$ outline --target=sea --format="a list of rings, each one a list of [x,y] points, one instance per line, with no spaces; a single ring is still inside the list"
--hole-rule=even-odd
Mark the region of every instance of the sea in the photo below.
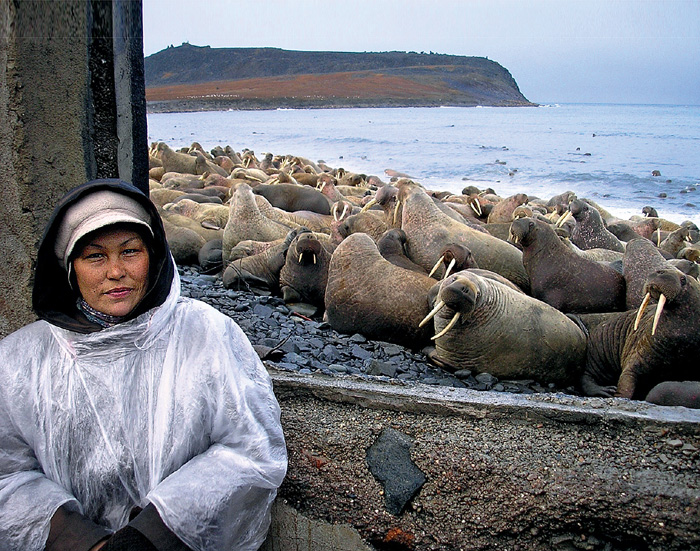
[[[389,181],[387,170],[403,173],[430,189],[460,193],[465,186],[490,187],[503,197],[522,192],[544,200],[568,190],[592,200],[620,219],[642,214],[642,207],[652,205],[661,217],[679,223],[689,219],[700,226],[700,106],[592,104],[554,104],[535,107],[465,107],[242,110],[147,114],[149,142],[163,141],[175,149],[197,141],[206,149],[229,145],[237,151],[252,149],[260,159],[265,153],[297,155],[350,171],[379,176],[385,182]]]

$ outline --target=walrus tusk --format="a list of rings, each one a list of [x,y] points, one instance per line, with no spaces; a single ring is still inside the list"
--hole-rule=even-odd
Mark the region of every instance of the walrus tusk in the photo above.
[[[561,227],[573,216],[571,212],[572,211],[567,211],[565,214],[560,217],[556,224],[556,227]]]
[[[313,254],[313,260],[314,266],[317,262],[317,258],[315,254]]]
[[[445,257],[442,255],[436,263],[432,269],[429,274],[429,277],[433,277],[432,276],[436,271],[440,265],[442,263],[443,263]]]
[[[344,219],[345,216],[348,210],[348,206],[345,202],[343,210],[339,219],[341,220]]]
[[[633,331],[636,331],[637,329],[643,313],[647,306],[651,297],[650,293],[647,293],[644,298],[639,308],[634,324]]]
[[[302,253],[299,253],[298,262],[300,264],[301,264],[303,255],[303,251]]]
[[[435,316],[440,309],[445,305],[444,301],[439,300],[429,314],[420,322],[418,328],[422,327]]]
[[[508,240],[515,244],[517,244],[519,238],[513,233],[512,228],[512,224],[511,227],[509,231],[509,236]]]
[[[454,258],[452,258],[443,277],[445,279],[448,277],[452,269],[456,263],[456,259]]]
[[[370,208],[377,203],[377,202],[376,198],[372,198],[365,206],[363,206],[360,212],[361,213],[367,212],[366,211]]]
[[[655,335],[658,323],[666,302],[666,298],[664,294],[661,294],[658,303],[653,322],[652,329],[652,336]]]
[[[452,319],[451,320],[445,328],[437,334],[432,337],[431,336],[431,340],[436,340],[442,336],[446,333],[455,325],[458,320],[460,316],[460,312],[456,312]]]
[[[398,211],[400,204],[401,206],[401,201],[399,200],[398,199],[394,210],[393,221],[393,225],[396,225],[398,215]]]
[[[482,212],[481,207],[479,201],[475,200],[474,200],[469,203],[469,204],[472,210],[480,217],[482,216]]]

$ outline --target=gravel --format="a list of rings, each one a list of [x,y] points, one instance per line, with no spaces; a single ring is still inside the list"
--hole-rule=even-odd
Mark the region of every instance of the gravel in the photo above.
[[[267,366],[281,370],[306,374],[317,373],[328,375],[349,375],[360,379],[409,384],[417,382],[430,385],[525,394],[555,392],[580,395],[573,387],[564,389],[530,380],[500,380],[487,373],[473,374],[469,369],[450,373],[428,362],[425,354],[393,343],[369,340],[361,334],[348,335],[337,332],[322,318],[322,313],[309,305],[288,305],[280,298],[263,291],[247,289],[225,289],[220,276],[203,274],[197,266],[179,266],[183,296],[199,299],[232,318],[246,334]]]

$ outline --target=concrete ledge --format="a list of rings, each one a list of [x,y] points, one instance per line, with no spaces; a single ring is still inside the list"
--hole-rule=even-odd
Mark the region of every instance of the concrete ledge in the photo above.
[[[700,412],[619,399],[580,398],[566,395],[518,395],[425,386],[396,385],[271,371],[290,453],[289,472],[277,498],[285,507],[287,537],[272,526],[267,549],[317,549],[297,536],[293,547],[274,547],[273,542],[288,537],[290,522],[321,523],[313,525],[331,531],[341,526],[354,528],[364,543],[374,549],[696,549],[700,545]],[[411,458],[428,480],[400,515],[392,515],[385,509],[384,488],[368,469],[365,452],[388,426],[412,439]],[[347,549],[338,542],[327,549]]]

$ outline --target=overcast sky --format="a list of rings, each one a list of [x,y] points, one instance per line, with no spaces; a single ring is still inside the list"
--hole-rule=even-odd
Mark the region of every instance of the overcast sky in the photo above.
[[[258,0],[208,0],[199,3],[188,0],[143,0],[144,50],[146,57],[171,45],[189,44],[216,47],[275,47],[294,50],[355,51],[413,51],[489,57],[510,71],[526,98],[537,103],[637,103],[700,104],[700,0]]]

